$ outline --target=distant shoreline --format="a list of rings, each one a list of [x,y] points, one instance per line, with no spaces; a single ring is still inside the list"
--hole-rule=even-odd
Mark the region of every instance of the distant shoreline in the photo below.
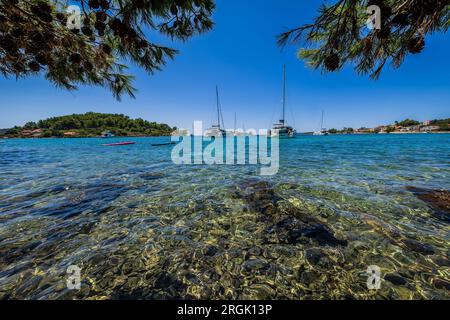
[[[436,132],[400,132],[380,133],[330,133],[327,135],[334,136],[339,136],[344,135],[342,136],[353,135],[409,135],[418,134],[422,135],[427,134],[450,134],[450,131],[440,131]],[[315,133],[311,132],[308,132],[304,133],[299,133],[302,135],[312,135]]]
[[[171,137],[171,135],[154,135],[144,136],[138,135],[140,136],[116,136],[108,138],[98,137],[94,136],[60,137],[54,136],[56,137],[14,137],[0,136],[0,140],[24,140],[35,139],[39,140],[52,139],[69,139],[67,140],[76,139],[99,139],[106,140],[115,139],[138,138],[156,138]],[[402,132],[380,133],[345,133],[327,134],[330,136],[357,136],[380,135],[384,136],[389,135],[414,135],[437,134],[450,134],[450,132],[441,131],[443,132]],[[306,132],[304,133],[299,133],[296,135],[313,136],[313,132]]]
[[[11,140],[15,139],[15,140],[36,139],[100,139],[104,140],[120,138],[150,138],[167,137],[171,137],[171,135],[150,135],[148,136],[117,136],[106,138],[104,138],[100,136],[75,136],[77,137],[72,136],[60,137],[56,136],[52,137],[16,137],[0,136],[0,140]]]

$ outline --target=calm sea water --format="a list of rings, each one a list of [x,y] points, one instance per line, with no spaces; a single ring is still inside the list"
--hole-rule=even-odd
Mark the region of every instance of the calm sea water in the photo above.
[[[152,143],[167,142],[169,138],[136,138],[137,145],[112,148],[102,147],[102,139],[46,139],[8,140],[0,146],[0,298],[62,299],[189,298],[214,299],[328,299],[397,299],[450,298],[450,230],[448,222],[436,216],[431,208],[406,189],[410,186],[450,191],[450,135],[420,135],[329,136],[325,137],[302,136],[281,142],[281,165],[278,175],[271,177],[260,177],[256,166],[235,166],[173,165],[170,157],[172,146],[152,147]],[[66,288],[67,268],[70,264],[81,267],[81,291],[71,291]],[[366,270],[371,265],[380,266],[383,279],[379,290],[368,290]],[[111,138],[108,142],[123,141]]]

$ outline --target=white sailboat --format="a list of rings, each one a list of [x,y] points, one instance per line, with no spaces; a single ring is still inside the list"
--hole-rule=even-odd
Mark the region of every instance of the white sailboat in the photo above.
[[[219,93],[218,86],[216,86],[216,98],[217,118],[217,124],[212,125],[212,127],[206,130],[204,134],[205,137],[211,137],[226,136],[226,131],[222,128],[224,128],[224,124],[222,112],[219,97]]]
[[[282,118],[279,122],[279,123],[274,124],[270,132],[270,136],[274,137],[278,136],[280,138],[294,138],[296,133],[296,131],[293,127],[286,125],[286,120],[285,122],[286,116],[286,66],[284,66],[283,69],[283,103]]]
[[[234,120],[234,127],[233,131],[228,131],[227,134],[229,134],[231,136],[240,137],[245,136],[245,130],[239,129],[237,127],[237,114],[235,111]]]
[[[326,129],[326,128],[323,127],[324,117],[324,113],[322,110],[322,115],[321,119],[320,130],[313,133],[313,135],[320,136],[324,136],[328,135],[328,133]]]

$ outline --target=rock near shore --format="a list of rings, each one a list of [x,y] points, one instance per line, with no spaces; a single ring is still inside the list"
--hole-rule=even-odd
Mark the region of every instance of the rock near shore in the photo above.
[[[406,189],[411,192],[419,199],[428,204],[433,210],[433,215],[438,219],[446,222],[450,222],[450,191],[444,190],[433,190],[414,187],[407,187]]]

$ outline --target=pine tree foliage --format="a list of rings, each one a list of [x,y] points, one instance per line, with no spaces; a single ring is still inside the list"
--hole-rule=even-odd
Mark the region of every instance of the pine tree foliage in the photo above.
[[[280,46],[291,44],[304,46],[298,53],[299,58],[305,60],[309,66],[328,72],[340,70],[346,63],[351,64],[359,74],[370,74],[371,78],[378,79],[385,65],[390,63],[396,68],[401,66],[406,56],[420,53],[425,48],[427,36],[435,32],[446,32],[450,25],[450,0],[336,0],[322,5],[314,22],[288,31],[279,36],[278,41]],[[381,29],[367,28],[367,21],[369,17],[368,9],[373,4],[380,8]]]
[[[186,41],[194,35],[204,33],[213,27],[211,15],[215,7],[214,0],[23,0],[0,0],[0,73],[5,77],[23,78],[36,74],[42,74],[56,86],[71,90],[75,89],[81,84],[102,86],[110,89],[117,99],[126,94],[134,97],[135,88],[132,86],[133,76],[126,73],[128,63],[134,63],[150,73],[160,69],[177,54],[177,50],[159,44],[149,39],[152,35],[159,34],[174,40]],[[70,14],[66,11],[70,5],[78,5],[81,13],[81,24],[79,29],[68,28],[67,24]]]

